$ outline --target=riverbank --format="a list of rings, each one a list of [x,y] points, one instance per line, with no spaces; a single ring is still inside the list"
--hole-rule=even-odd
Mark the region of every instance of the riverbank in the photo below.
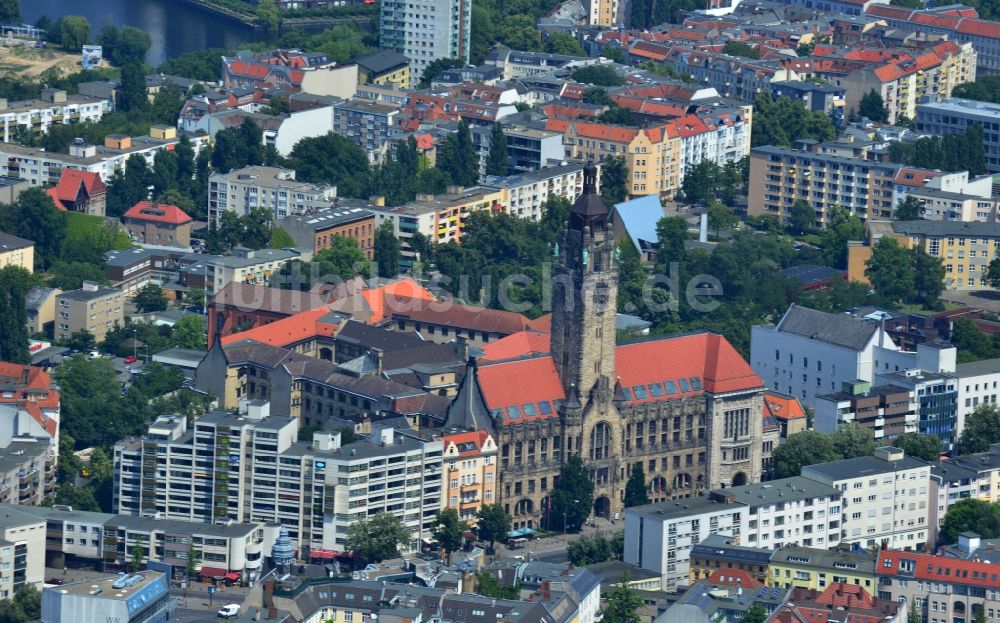
[[[377,17],[377,11],[370,14],[340,15],[335,14],[320,16],[296,17],[288,17],[281,20],[279,28],[279,34],[293,31],[319,31],[341,25],[356,24],[374,24]],[[199,9],[241,24],[246,27],[257,32],[263,32],[267,30],[254,13],[236,10],[230,3],[223,0],[181,0]]]

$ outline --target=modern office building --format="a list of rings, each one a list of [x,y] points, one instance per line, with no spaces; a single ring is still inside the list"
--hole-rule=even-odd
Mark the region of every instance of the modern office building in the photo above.
[[[300,215],[320,209],[330,207],[337,195],[336,187],[296,181],[294,170],[263,166],[250,166],[224,173],[214,173],[209,177],[208,220],[217,224],[224,210],[234,211],[238,216],[244,216],[257,207],[264,207],[271,211],[275,220],[291,215]]]
[[[170,582],[168,577],[161,572],[148,570],[140,573],[109,577],[94,581],[87,581],[46,588],[42,591],[41,610],[41,623],[60,623],[71,620],[78,623],[105,623],[112,621],[119,623],[165,623],[173,620],[175,603],[170,594]]]
[[[379,39],[380,47],[392,50],[410,59],[409,80],[413,83],[418,82],[428,64],[435,60],[447,58],[457,60],[464,65],[469,64],[470,54],[471,10],[472,4],[470,0],[388,0],[380,4]]]
[[[842,391],[816,396],[814,410],[815,431],[831,433],[850,423],[856,423],[872,431],[874,438],[878,443],[890,442],[901,434],[917,432],[917,413],[911,406],[911,393],[909,389],[895,385],[880,385],[873,387],[869,381],[854,380],[842,382]]]
[[[908,369],[903,371],[877,375],[877,379],[880,384],[890,384],[905,388],[911,394],[911,409],[916,412],[913,418],[918,433],[924,436],[935,436],[941,441],[943,448],[950,448],[958,439],[958,392],[959,382],[952,374],[944,374],[918,369]]]
[[[119,289],[105,287],[93,282],[84,281],[82,288],[61,293],[56,296],[55,340],[66,339],[76,332],[83,330],[89,331],[97,342],[103,341],[108,331],[124,321],[123,293]]]

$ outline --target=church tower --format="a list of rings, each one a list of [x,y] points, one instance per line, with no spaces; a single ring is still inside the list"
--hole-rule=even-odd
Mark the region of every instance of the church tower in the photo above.
[[[586,403],[595,386],[606,385],[613,378],[614,370],[617,293],[617,259],[609,211],[596,191],[597,167],[590,163],[585,167],[583,191],[572,207],[561,244],[557,247],[552,290],[553,302],[551,345],[552,356],[567,396],[567,407],[575,402]]]

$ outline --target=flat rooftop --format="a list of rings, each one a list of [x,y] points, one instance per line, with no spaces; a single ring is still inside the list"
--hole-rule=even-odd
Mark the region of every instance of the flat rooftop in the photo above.
[[[47,589],[60,593],[81,596],[88,596],[93,595],[98,598],[109,600],[125,600],[155,583],[161,578],[162,574],[155,571],[145,571],[140,573],[107,577],[96,580],[66,584],[54,589]]]

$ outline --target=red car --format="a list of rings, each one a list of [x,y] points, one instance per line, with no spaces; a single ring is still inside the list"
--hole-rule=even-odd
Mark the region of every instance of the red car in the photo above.
[[[125,364],[132,364],[137,362],[138,361],[138,357],[134,355],[130,356],[128,356],[123,359],[125,360],[123,360]]]

